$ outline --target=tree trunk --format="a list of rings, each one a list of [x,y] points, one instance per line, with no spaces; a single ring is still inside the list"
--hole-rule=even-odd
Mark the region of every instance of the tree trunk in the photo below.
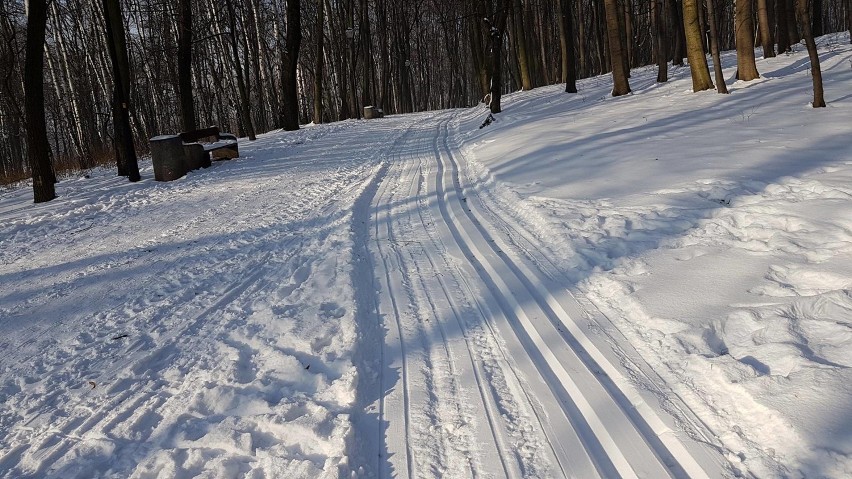
[[[28,4],[26,50],[24,78],[26,124],[27,132],[27,155],[33,178],[34,203],[50,201],[56,197],[54,184],[55,180],[51,159],[51,152],[47,134],[43,86],[44,72],[44,51],[47,17],[46,0],[30,0]]]
[[[736,0],[735,7],[734,26],[736,42],[737,60],[737,79],[745,81],[750,81],[760,77],[755,64],[753,18],[751,0]]]
[[[532,85],[525,34],[523,10],[520,0],[513,0],[513,6],[511,10],[513,29],[512,33],[513,35],[521,79],[521,86],[524,91],[528,91],[532,89]]]
[[[725,82],[720,59],[717,24],[716,17],[716,9],[714,5],[714,0],[707,0],[708,20],[710,32],[710,39],[711,49],[714,66],[714,71],[716,82],[717,92],[721,94],[727,94],[728,92]]]
[[[787,16],[786,15],[787,23],[788,41],[789,45],[793,45],[799,42],[802,38],[799,32],[796,20],[796,6],[795,4],[796,0],[784,0],[786,4]]]
[[[613,85],[612,96],[620,96],[631,92],[625,68],[624,53],[621,47],[622,46],[619,28],[619,22],[620,10],[617,4],[617,0],[604,0],[610,57],[610,62],[613,78]]]
[[[774,44],[771,26],[769,19],[767,0],[757,0],[757,4],[759,25],[759,30],[763,53],[763,58],[768,58],[775,57]]]
[[[683,0],[683,17],[688,59],[691,73],[694,92],[703,91],[714,87],[710,78],[703,47],[703,43],[701,38],[702,34],[699,24],[699,14],[697,0]]]
[[[192,79],[192,39],[193,35],[192,16],[192,0],[180,0],[178,22],[178,42],[177,57],[178,79],[178,95],[180,103],[182,126],[184,131],[197,130],[197,125],[193,96]]]
[[[488,65],[483,44],[481,26],[484,15],[480,10],[476,10],[474,15],[471,15],[469,23],[469,35],[474,67],[480,87],[480,101],[483,101],[488,95],[490,89],[488,83],[489,76]],[[481,2],[477,2],[477,9],[481,6]]]
[[[823,11],[823,0],[812,0],[812,9],[813,13],[811,33],[811,37],[818,37],[823,35],[824,33],[822,13]],[[804,27],[803,30],[803,37],[804,35]]]
[[[665,5],[664,0],[651,0],[651,20],[654,28],[652,28],[654,37],[653,42],[654,56],[658,68],[658,72],[656,81],[659,83],[667,82],[668,77],[667,64],[666,45],[665,41],[666,37],[665,25],[663,11]]]
[[[574,47],[573,24],[572,14],[573,6],[573,0],[559,0],[558,4],[560,17],[560,44],[562,53],[561,70],[561,78],[565,85],[565,92],[570,93],[577,93],[576,80],[576,65],[574,57]]]
[[[491,45],[491,69],[492,75],[490,83],[490,94],[491,96],[489,105],[491,113],[498,113],[502,112],[501,105],[502,79],[502,52],[503,36],[505,31],[507,20],[507,12],[503,5],[503,0],[496,0],[494,3],[495,11],[493,15],[493,19],[489,24],[490,27],[489,34]]]
[[[776,0],[776,17],[778,46],[778,53],[785,53],[791,51],[790,44],[790,38],[788,30],[788,17],[791,13],[788,9],[788,0]]]
[[[103,0],[103,4],[106,23],[106,40],[112,64],[113,74],[113,116],[115,137],[114,141],[119,174],[127,177],[131,182],[140,181],[140,176],[130,121],[130,66],[125,39],[124,26],[119,0]]]
[[[852,43],[852,0],[846,0],[846,25],[849,35],[850,43]]]
[[[668,0],[669,4],[668,14],[670,30],[669,32],[670,44],[672,48],[672,61],[673,65],[682,66],[685,50],[685,38],[683,30],[682,13],[681,4],[675,0]]]
[[[599,74],[603,75],[610,72],[610,61],[608,55],[608,46],[606,20],[606,15],[604,11],[604,4],[600,1],[596,1],[592,10],[594,17],[593,22],[595,26],[595,42],[597,49],[597,53],[599,65]]]
[[[287,27],[284,60],[283,90],[284,114],[284,129],[288,131],[299,130],[297,73],[299,48],[301,44],[301,31],[300,0],[288,0],[286,10]]]
[[[315,33],[316,39],[316,53],[314,79],[313,120],[315,124],[322,124],[322,100],[323,78],[323,71],[324,61],[323,54],[324,32],[324,0],[317,0],[317,21]]]
[[[807,48],[811,65],[811,72],[814,94],[812,105],[815,108],[826,106],[823,94],[823,85],[820,64],[817,49],[811,29],[808,11],[807,0],[796,0],[796,9],[799,23]]]
[[[236,77],[239,97],[237,109],[240,115],[242,124],[246,134],[250,141],[254,141],[256,137],[250,110],[250,99],[240,58],[236,25],[236,16],[232,0],[226,0],[226,5],[229,15],[229,27],[230,25],[229,39],[232,51],[234,71]]]

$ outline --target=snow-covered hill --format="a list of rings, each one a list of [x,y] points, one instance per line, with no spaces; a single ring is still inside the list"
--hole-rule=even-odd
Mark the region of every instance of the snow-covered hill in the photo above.
[[[296,133],[276,132],[240,145],[243,156],[169,183],[154,183],[150,162],[143,164],[143,181],[132,185],[104,170],[58,183],[58,200],[33,206],[27,187],[0,191],[0,477],[462,477],[659,476],[849,477],[852,471],[852,61],[849,39],[841,35],[820,38],[827,108],[812,110],[807,55],[803,50],[758,62],[761,80],[729,83],[730,95],[692,91],[687,68],[673,70],[670,83],[656,84],[653,69],[633,70],[632,95],[612,99],[608,76],[583,80],[574,96],[555,86],[507,95],[497,121],[482,129],[483,107],[305,127]],[[733,77],[734,58],[727,55],[725,77]]]

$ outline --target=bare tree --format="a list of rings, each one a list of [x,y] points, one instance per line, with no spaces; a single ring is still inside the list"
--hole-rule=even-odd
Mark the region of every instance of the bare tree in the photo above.
[[[757,9],[759,24],[759,30],[764,59],[765,58],[775,57],[774,42],[772,35],[772,30],[769,18],[768,5],[768,0],[757,0]]]
[[[180,0],[178,19],[178,46],[177,57],[178,79],[178,94],[180,101],[180,111],[184,131],[197,130],[195,107],[193,99],[192,76],[192,48],[193,34],[192,11],[192,0]]]
[[[693,91],[696,92],[713,88],[713,83],[711,81],[701,38],[702,34],[698,21],[699,11],[697,0],[683,0],[683,17],[688,59],[693,83]]]
[[[48,140],[44,104],[43,78],[44,68],[44,47],[47,18],[47,9],[46,0],[32,0],[28,1],[27,19],[26,50],[24,80],[27,137],[27,154],[33,178],[34,203],[50,201],[55,198],[55,177],[51,161],[51,152]]]
[[[604,4],[606,11],[606,21],[609,44],[610,62],[613,79],[613,85],[612,96],[619,96],[627,94],[631,91],[628,80],[628,74],[622,48],[620,25],[620,10],[617,4],[617,0],[604,0]]]
[[[490,100],[489,104],[491,113],[498,113],[502,112],[501,105],[502,81],[502,50],[503,38],[507,22],[507,10],[503,4],[503,0],[495,0],[494,5],[494,9],[491,19],[486,19],[489,27],[489,35],[491,46],[491,68],[490,91]]]
[[[574,57],[574,38],[572,14],[573,4],[573,0],[558,0],[560,19],[560,44],[562,53],[561,70],[561,78],[565,85],[565,92],[570,93],[577,93],[576,80],[576,65]]]
[[[297,72],[299,51],[301,43],[301,23],[300,4],[299,0],[288,0],[286,10],[287,29],[285,47],[283,54],[282,77],[284,120],[284,130],[299,130],[299,124]]]
[[[105,33],[113,71],[113,100],[114,144],[119,175],[128,177],[131,182],[140,181],[140,176],[130,121],[130,66],[128,58],[122,17],[119,0],[103,0],[103,5],[106,22]]]
[[[737,70],[737,79],[745,81],[750,81],[760,77],[756,67],[754,51],[754,36],[752,7],[751,0],[736,0],[735,5],[735,14],[734,18],[738,69]]]
[[[323,57],[324,53],[323,49],[324,43],[324,22],[324,0],[317,0],[317,21],[315,30],[316,42],[316,52],[314,78],[313,122],[318,125],[323,121],[322,117],[323,67],[325,62]]]
[[[723,94],[727,94],[728,92],[725,82],[720,59],[717,23],[716,16],[717,12],[714,4],[714,0],[707,0],[708,20],[708,25],[710,32],[710,42],[715,74],[717,92]]]
[[[796,10],[799,23],[807,48],[811,65],[811,73],[814,95],[812,105],[815,108],[826,106],[823,93],[823,85],[819,58],[816,46],[812,32],[808,10],[807,0],[796,0]]]

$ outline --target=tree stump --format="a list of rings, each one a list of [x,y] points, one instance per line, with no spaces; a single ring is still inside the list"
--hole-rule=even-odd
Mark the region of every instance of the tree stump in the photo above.
[[[149,139],[154,172],[155,181],[171,181],[183,177],[186,173],[186,156],[184,150],[184,144],[180,137],[176,135],[162,135]]]

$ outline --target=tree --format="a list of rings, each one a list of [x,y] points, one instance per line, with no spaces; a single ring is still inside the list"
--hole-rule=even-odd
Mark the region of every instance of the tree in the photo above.
[[[113,91],[112,104],[114,135],[114,146],[119,175],[128,177],[131,182],[140,181],[140,176],[130,121],[130,68],[125,40],[124,27],[119,0],[103,0],[103,6],[106,23],[105,34],[113,72]]]
[[[237,34],[237,20],[235,11],[232,0],[224,0],[228,10],[230,31],[229,34],[229,39],[232,52],[232,60],[234,67],[234,72],[236,76],[239,96],[239,103],[238,110],[240,117],[241,123],[250,141],[256,140],[256,136],[250,110],[250,100],[247,83],[247,78],[244,74],[241,64]]]
[[[43,85],[44,73],[44,47],[47,18],[47,9],[46,0],[30,0],[28,4],[24,82],[27,137],[27,156],[33,177],[34,203],[50,201],[55,198],[55,177],[51,161],[51,150],[48,140],[45,114]]]
[[[574,40],[572,15],[573,5],[573,0],[558,0],[560,16],[560,43],[562,55],[561,68],[561,79],[565,84],[565,92],[570,93],[577,93],[576,80],[576,64],[574,58]]]
[[[503,36],[505,31],[507,20],[507,10],[503,5],[503,0],[495,0],[494,5],[494,10],[491,20],[486,19],[489,27],[489,35],[491,46],[491,69],[490,92],[490,100],[489,104],[491,113],[498,113],[502,112],[501,105],[502,79],[502,52]]]
[[[313,121],[316,125],[322,123],[322,108],[323,72],[324,60],[323,56],[324,34],[324,0],[317,0],[317,22],[315,31],[316,41],[316,56],[315,61],[314,84]]]
[[[663,0],[651,0],[651,17],[653,36],[654,36],[652,45],[653,55],[657,63],[658,71],[656,82],[660,83],[667,82],[668,77],[666,47],[665,39],[666,35],[665,23],[663,20],[663,13],[664,5]]]
[[[696,0],[683,0],[683,17],[688,59],[693,83],[693,91],[696,92],[713,88],[713,83],[711,81],[701,38],[702,34],[698,21],[699,11]]]
[[[775,57],[774,44],[771,25],[769,19],[767,0],[757,0],[757,4],[760,36],[763,53],[763,58]]]
[[[852,43],[852,0],[846,0],[846,25],[849,35],[850,43]]]
[[[180,0],[178,19],[178,45],[177,56],[178,78],[178,94],[180,102],[183,131],[192,131],[197,129],[192,83],[192,44],[193,36],[192,13],[192,0]]]
[[[736,0],[735,5],[734,26],[737,57],[737,79],[745,81],[750,81],[760,77],[756,67],[754,51],[754,39],[753,18],[751,0]]]
[[[785,53],[791,50],[790,34],[788,30],[788,15],[791,14],[788,9],[789,0],[776,0],[776,6],[775,13],[777,29],[777,35],[778,53]]]
[[[625,66],[624,52],[622,48],[620,25],[619,19],[621,11],[617,4],[617,0],[604,0],[606,20],[610,57],[610,62],[613,78],[613,85],[612,96],[619,96],[627,94],[631,91]]]
[[[518,65],[520,72],[522,89],[527,92],[533,88],[529,64],[529,58],[525,33],[525,29],[523,11],[521,0],[513,0],[513,6],[511,10],[513,29],[512,33],[514,38],[515,48],[517,56]]]
[[[823,86],[819,58],[811,27],[808,11],[807,0],[796,0],[796,9],[799,23],[807,48],[811,65],[811,72],[814,94],[812,105],[815,108],[826,106],[823,96]]]
[[[299,129],[298,89],[297,78],[298,58],[301,41],[301,27],[300,4],[299,0],[288,0],[286,10],[287,29],[285,43],[285,49],[283,53],[282,80],[284,119],[283,129],[290,131]]]
[[[717,92],[721,94],[728,94],[721,65],[718,42],[718,33],[716,15],[716,9],[714,5],[714,0],[707,0],[708,18],[708,25],[710,32],[710,41],[716,82]]]

